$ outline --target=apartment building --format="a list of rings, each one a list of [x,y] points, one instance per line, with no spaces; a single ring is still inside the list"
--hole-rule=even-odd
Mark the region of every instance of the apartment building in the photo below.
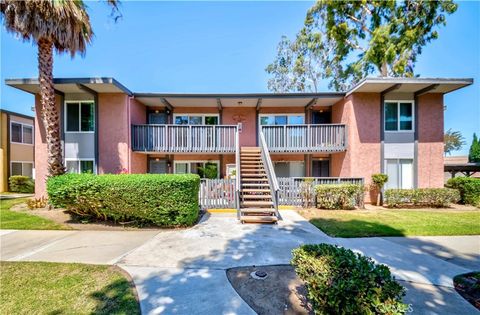
[[[304,93],[189,94],[185,93],[134,93],[113,78],[55,78],[55,85],[57,106],[62,118],[62,138],[66,167],[69,172],[119,173],[198,173],[201,177],[210,178],[236,177],[240,150],[244,147],[246,156],[255,154],[264,142],[275,177],[363,178],[367,185],[372,174],[381,172],[389,174],[388,188],[443,187],[443,139],[444,95],[472,84],[473,79],[417,78],[366,78],[346,92]],[[35,119],[36,193],[41,196],[45,191],[46,153],[45,131],[39,119]],[[38,79],[11,79],[6,81],[7,85],[35,95],[37,116],[40,112]]]
[[[0,170],[0,192],[9,191],[8,182],[9,177],[13,175],[22,175],[34,178],[34,117],[5,110],[0,110],[0,160],[1,169]]]

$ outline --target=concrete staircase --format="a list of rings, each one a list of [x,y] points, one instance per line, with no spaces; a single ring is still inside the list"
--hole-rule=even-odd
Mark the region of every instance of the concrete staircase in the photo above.
[[[261,155],[261,149],[258,147],[242,147],[240,151],[241,192],[240,193],[240,221],[243,223],[276,223],[278,220],[271,193],[270,185],[268,179],[263,161]]]

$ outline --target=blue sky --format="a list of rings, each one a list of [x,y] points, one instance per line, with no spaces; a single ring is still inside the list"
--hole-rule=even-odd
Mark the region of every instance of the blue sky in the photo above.
[[[55,77],[75,77],[112,76],[135,92],[266,92],[268,77],[263,68],[274,59],[277,43],[283,34],[292,37],[301,28],[306,12],[313,2],[145,2],[123,1],[121,5],[123,19],[116,24],[108,18],[109,10],[106,4],[96,2],[87,2],[96,37],[84,58],[78,56],[72,59],[67,55],[55,56],[54,73]],[[468,145],[454,155],[467,154],[473,132],[480,133],[480,2],[459,2],[459,10],[447,19],[447,25],[439,30],[440,38],[426,46],[416,65],[416,72],[423,77],[472,77],[475,81],[473,86],[446,95],[445,129],[460,130],[467,140]],[[5,78],[37,77],[36,46],[16,39],[1,28],[1,107],[7,109],[29,114],[34,98],[30,95],[4,85]]]

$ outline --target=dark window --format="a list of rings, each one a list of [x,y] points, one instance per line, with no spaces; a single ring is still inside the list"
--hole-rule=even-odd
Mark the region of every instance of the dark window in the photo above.
[[[397,103],[385,103],[385,130],[390,131],[394,131],[398,130],[398,119],[397,115],[398,115]]]
[[[80,161],[80,172],[83,173],[94,173],[94,166],[93,161],[86,160],[84,161]]]
[[[166,124],[167,122],[167,116],[165,113],[161,112],[158,113],[154,112],[150,112],[148,115],[148,123],[151,124]]]
[[[313,119],[312,123],[315,124],[330,124],[331,122],[331,113],[326,111],[323,112],[315,111],[313,113]]]
[[[11,141],[14,142],[22,143],[22,125],[17,123],[11,123]]]
[[[67,103],[66,108],[66,131],[73,132],[89,132],[94,131],[95,125],[94,103],[84,102],[80,102],[76,103]]]
[[[67,103],[66,108],[67,114],[66,112],[67,118],[67,131],[71,131],[75,132],[80,130],[79,127],[79,104],[77,103]]]
[[[400,130],[412,130],[413,124],[412,126],[413,121],[412,104],[410,103],[400,103]]]
[[[312,163],[312,176],[315,177],[329,177],[329,161],[327,160],[313,160]]]
[[[168,173],[166,160],[162,159],[157,160],[155,159],[150,159],[149,164],[149,173],[154,174],[163,174]]]
[[[81,106],[81,131],[94,131],[94,104],[92,103],[82,103]]]
[[[208,125],[218,125],[218,117],[216,116],[206,116],[205,119],[205,124]]]

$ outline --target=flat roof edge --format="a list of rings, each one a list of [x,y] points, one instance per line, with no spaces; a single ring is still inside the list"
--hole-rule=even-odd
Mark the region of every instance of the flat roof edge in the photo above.
[[[53,80],[54,84],[112,84],[130,96],[134,93],[131,91],[117,80],[111,77],[84,77],[82,78],[54,78]],[[12,78],[10,79],[5,79],[5,84],[19,89],[25,91],[25,90],[15,85],[28,84],[39,84],[39,80],[35,78]]]
[[[149,93],[141,92],[139,93],[133,93],[133,97],[145,97],[168,98],[176,98],[174,97],[183,98],[280,98],[284,97],[289,98],[319,98],[342,97],[346,96],[344,92],[336,92],[314,93],[216,93],[218,94],[212,93]]]

